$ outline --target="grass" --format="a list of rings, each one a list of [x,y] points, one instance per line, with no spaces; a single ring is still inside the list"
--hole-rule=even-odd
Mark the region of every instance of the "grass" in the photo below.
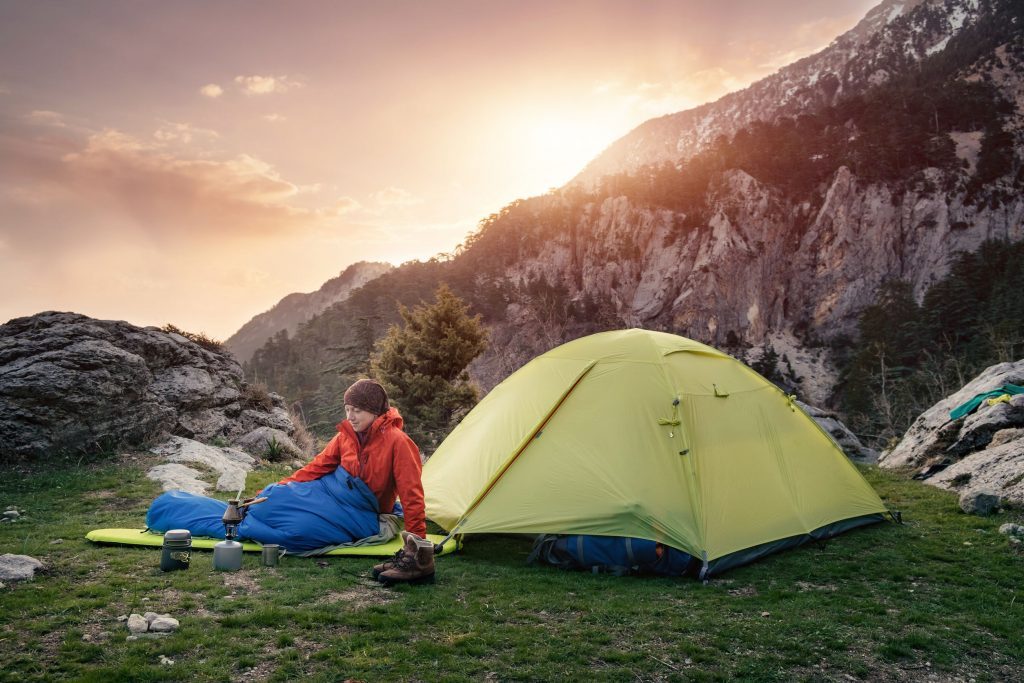
[[[28,554],[47,562],[48,569],[33,580],[0,588],[0,680],[160,681],[411,680],[438,681],[521,680],[821,681],[988,680],[1013,680],[1024,667],[1024,558],[996,531],[1001,523],[1022,520],[1018,512],[983,519],[960,514],[953,495],[871,468],[864,473],[890,506],[903,510],[905,525],[881,524],[847,533],[823,546],[805,546],[732,571],[706,585],[690,579],[616,577],[525,566],[530,540],[498,536],[470,538],[462,553],[438,559],[437,585],[386,589],[368,579],[372,558],[284,558],[278,569],[264,569],[248,554],[242,572],[213,572],[211,552],[196,552],[189,571],[159,572],[159,549],[97,546],[82,539],[88,529],[140,525],[157,486],[145,478],[146,458],[140,455],[105,464],[52,466],[45,470],[0,469],[0,508],[15,505],[27,511],[24,520],[0,526],[0,553]],[[130,640],[119,614],[168,611],[182,623],[179,631],[167,637]],[[284,471],[270,468],[250,475],[249,494]]]

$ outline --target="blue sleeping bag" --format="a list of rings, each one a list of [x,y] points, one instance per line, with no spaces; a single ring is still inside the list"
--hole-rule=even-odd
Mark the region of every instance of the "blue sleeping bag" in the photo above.
[[[261,494],[267,497],[266,501],[247,508],[248,512],[239,526],[239,537],[263,543],[276,543],[291,552],[304,552],[353,541],[379,534],[377,499],[364,482],[340,467],[333,472],[315,481],[269,485]],[[188,529],[195,536],[224,538],[224,528],[221,519],[227,507],[226,502],[181,491],[169,491],[156,498],[147,512],[146,523],[150,529],[163,532],[173,529]]]

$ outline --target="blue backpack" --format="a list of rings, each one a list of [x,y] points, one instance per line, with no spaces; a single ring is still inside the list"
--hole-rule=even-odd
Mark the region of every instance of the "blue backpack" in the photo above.
[[[565,569],[587,570],[595,573],[608,572],[618,575],[635,574],[653,574],[667,576],[679,576],[696,573],[701,568],[701,561],[686,553],[650,540],[626,537],[612,537],[588,535],[573,535],[567,536],[542,534],[536,538],[528,563],[538,561]]]

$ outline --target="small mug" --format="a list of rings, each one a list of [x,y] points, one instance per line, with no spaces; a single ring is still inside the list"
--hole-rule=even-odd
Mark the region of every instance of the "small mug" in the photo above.
[[[279,564],[279,559],[284,556],[286,551],[277,544],[264,544],[262,547],[262,564],[266,567],[275,567]]]

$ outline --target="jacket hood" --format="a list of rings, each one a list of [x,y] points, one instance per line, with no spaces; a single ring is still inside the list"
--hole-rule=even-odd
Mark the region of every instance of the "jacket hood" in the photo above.
[[[392,427],[402,429],[404,424],[403,418],[395,407],[390,407],[386,412],[377,417],[369,429],[371,433],[383,431]],[[354,430],[347,419],[335,425],[338,431],[348,430],[355,434]]]

